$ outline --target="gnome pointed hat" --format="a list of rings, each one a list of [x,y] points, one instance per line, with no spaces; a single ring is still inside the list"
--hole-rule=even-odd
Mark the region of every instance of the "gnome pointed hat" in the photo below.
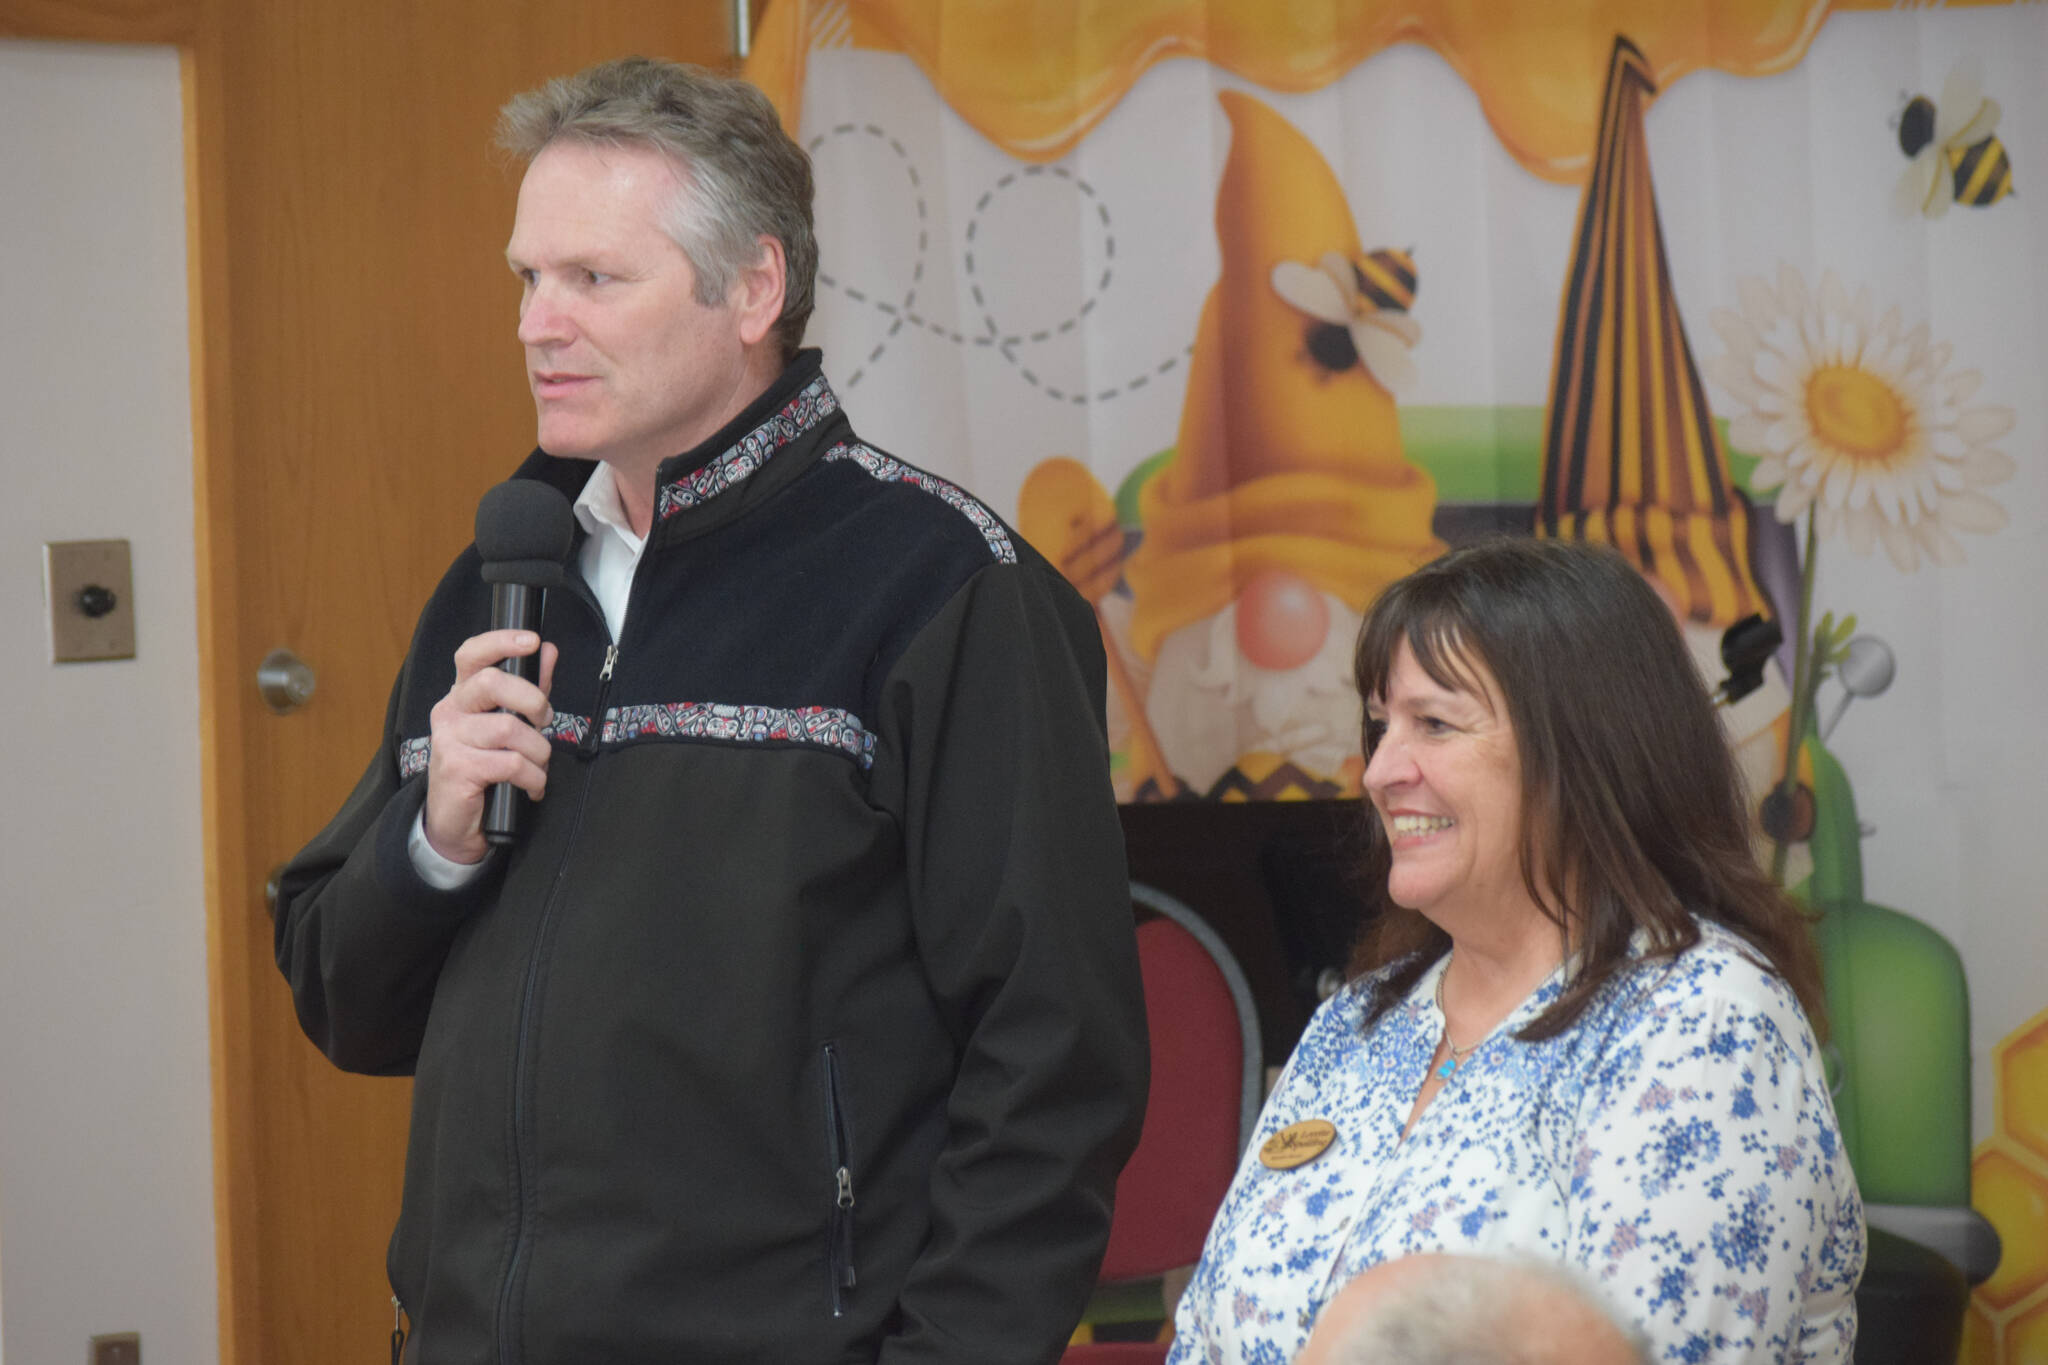
[[[1617,37],[1610,61],[1595,162],[1586,186],[1560,310],[1536,534],[1612,546],[1668,591],[1689,619],[1721,629],[1769,607],[1751,574],[1747,509],[1735,493],[1725,443],[1711,413],[1672,289],[1651,178],[1642,111],[1658,90],[1648,60],[1626,37]]]
[[[1144,540],[1125,568],[1135,599],[1132,642],[1143,657],[1153,658],[1165,635],[1223,609],[1259,572],[1283,568],[1360,609],[1385,585],[1443,551],[1431,530],[1436,498],[1433,480],[1404,457],[1394,401],[1362,366],[1330,371],[1310,354],[1306,339],[1316,322],[1273,290],[1273,268],[1283,260],[1312,266],[1332,250],[1354,262],[1365,258],[1340,184],[1312,143],[1269,106],[1239,92],[1219,95],[1234,132],[1218,193],[1216,220],[1223,269],[1200,314],[1175,455],[1140,494]]]

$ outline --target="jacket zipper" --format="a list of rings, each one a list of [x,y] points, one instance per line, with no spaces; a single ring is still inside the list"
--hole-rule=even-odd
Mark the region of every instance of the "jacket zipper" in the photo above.
[[[845,1316],[846,1294],[857,1284],[853,1252],[853,1211],[856,1203],[851,1172],[851,1151],[842,1096],[842,1083],[837,1046],[828,1042],[823,1048],[827,1128],[835,1189],[828,1253],[833,1317]]]
[[[513,1200],[516,1214],[512,1252],[508,1259],[496,1315],[497,1356],[502,1365],[515,1365],[518,1356],[512,1347],[514,1307],[533,1215],[528,1189],[527,1171],[532,1162],[526,1130],[527,1061],[533,1024],[532,1013],[548,937],[570,861],[580,836],[591,784],[586,777],[567,841],[530,954],[519,1014],[514,1061],[513,1130]],[[606,703],[619,653],[618,642],[609,639],[609,625],[599,604],[579,575],[571,580],[571,593],[591,611],[608,642],[600,672],[591,725],[577,748],[582,755],[593,758],[600,750]],[[629,592],[629,616],[647,577],[648,557],[644,552],[635,569]],[[394,1333],[394,1347],[402,1340]]]
[[[606,704],[619,651],[616,643],[608,644],[599,676],[591,724],[579,743],[579,751],[586,757],[595,755],[600,747],[606,712]]]
[[[404,1310],[400,1298],[395,1294],[390,1297],[394,1312],[394,1324],[391,1334],[391,1365],[402,1365],[403,1350],[407,1335],[404,1328]]]
[[[513,1109],[513,1200],[515,1211],[514,1240],[499,1298],[496,1320],[497,1354],[501,1365],[516,1365],[517,1355],[512,1346],[514,1305],[533,1217],[527,1174],[532,1162],[527,1126],[528,1057],[532,1041],[534,1004],[553,919],[558,907],[571,856],[577,845],[592,783],[586,778],[578,799],[578,806],[530,953],[522,995],[515,1043]],[[598,697],[599,716],[618,647],[609,645]]]

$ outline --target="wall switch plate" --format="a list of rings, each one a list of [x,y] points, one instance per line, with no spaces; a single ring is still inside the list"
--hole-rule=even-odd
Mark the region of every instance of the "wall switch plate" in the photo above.
[[[141,1365],[139,1333],[124,1333],[93,1336],[90,1341],[89,1365]]]
[[[45,542],[46,607],[48,611],[53,662],[125,659],[135,657],[135,622],[130,545],[127,540]]]

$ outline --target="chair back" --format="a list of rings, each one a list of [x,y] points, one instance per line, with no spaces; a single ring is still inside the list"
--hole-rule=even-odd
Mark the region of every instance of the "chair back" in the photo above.
[[[1151,1045],[1151,1077],[1147,1111],[1139,1142],[1118,1183],[1113,1223],[1100,1278],[1105,1284],[1151,1276],[1195,1262],[1257,1119],[1260,1100],[1261,1055],[1255,1007],[1241,968],[1216,933],[1185,905],[1153,887],[1133,883],[1133,903],[1154,914],[1136,929]]]

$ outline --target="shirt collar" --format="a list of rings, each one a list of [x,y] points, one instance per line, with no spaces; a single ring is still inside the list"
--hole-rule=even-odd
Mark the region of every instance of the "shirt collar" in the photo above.
[[[609,464],[598,462],[573,505],[573,511],[580,525],[589,536],[600,537],[608,530],[618,536],[637,553],[644,544],[645,538],[634,533],[619,494],[615,475]]]

